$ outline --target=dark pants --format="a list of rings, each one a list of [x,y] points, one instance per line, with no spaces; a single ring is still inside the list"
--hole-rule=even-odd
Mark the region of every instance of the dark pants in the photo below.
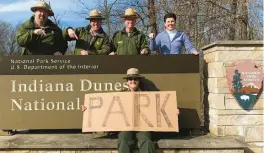
[[[139,145],[139,152],[142,153],[154,153],[155,151],[155,146],[151,139],[151,133],[149,132],[139,132],[125,131],[121,131],[123,132],[119,132],[118,137],[119,141],[118,146],[118,153],[133,153],[133,145],[135,144],[134,141],[135,136],[137,140]]]

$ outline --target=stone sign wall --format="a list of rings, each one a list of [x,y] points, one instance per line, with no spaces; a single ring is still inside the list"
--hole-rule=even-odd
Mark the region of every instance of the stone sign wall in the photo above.
[[[262,153],[264,144],[263,141],[263,114],[264,110],[263,103],[263,90],[261,90],[252,108],[250,109],[243,109],[233,97],[228,86],[226,71],[229,68],[234,66],[236,62],[243,61],[250,61],[256,64],[256,66],[263,71],[263,41],[227,41],[225,42],[216,42],[213,44],[203,47],[204,59],[205,66],[204,70],[205,80],[205,108],[205,122],[211,133],[220,136],[235,136],[249,144],[249,148],[248,152]],[[263,73],[262,78],[263,80]]]

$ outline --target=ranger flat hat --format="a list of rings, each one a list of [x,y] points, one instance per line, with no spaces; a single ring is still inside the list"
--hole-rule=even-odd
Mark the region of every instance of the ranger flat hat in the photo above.
[[[45,1],[39,0],[41,1],[37,1],[37,2],[32,8],[31,6],[31,11],[34,12],[38,9],[43,9],[47,11],[49,16],[54,16],[54,14],[49,4],[48,5]]]
[[[140,75],[139,72],[139,70],[135,68],[131,68],[127,70],[127,75],[121,78],[124,78],[122,79],[133,78],[145,78],[145,77]]]
[[[139,17],[135,9],[133,8],[129,8],[125,10],[125,15],[121,16],[121,18],[139,18]]]
[[[99,10],[92,10],[90,13],[89,17],[85,18],[88,20],[93,19],[99,19],[104,20],[105,18],[105,16],[104,18]]]

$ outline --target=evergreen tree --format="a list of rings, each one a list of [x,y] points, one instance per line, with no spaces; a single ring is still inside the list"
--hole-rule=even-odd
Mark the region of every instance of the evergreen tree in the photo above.
[[[232,80],[234,90],[236,91],[234,92],[238,92],[238,90],[239,90],[243,87],[241,81],[242,80],[241,77],[241,73],[238,73],[240,72],[236,69],[234,73],[235,73],[233,77],[233,82]]]

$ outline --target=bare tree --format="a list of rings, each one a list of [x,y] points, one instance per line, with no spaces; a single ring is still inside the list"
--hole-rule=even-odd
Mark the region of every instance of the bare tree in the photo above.
[[[146,33],[153,32],[159,32],[163,31],[163,16],[169,12],[175,13],[177,17],[176,24],[176,28],[181,31],[183,31],[188,34],[195,45],[198,48],[215,41],[220,40],[236,40],[259,39],[263,39],[263,14],[261,13],[263,8],[262,0],[98,0],[97,6],[103,13],[106,17],[105,26],[108,35],[111,36],[115,31],[120,30],[123,26],[122,21],[120,18],[126,8],[131,7],[136,9],[140,17],[137,23],[137,27],[142,31]],[[86,10],[86,16],[91,8],[89,8],[87,3],[83,0],[73,0],[76,2]],[[84,13],[83,9],[78,13],[80,14]]]
[[[0,49],[1,55],[10,56],[16,55],[21,53],[21,49],[23,48],[19,47],[19,46],[16,41],[16,37],[15,37],[17,29],[18,29],[19,25],[15,26],[12,26],[11,24],[1,21],[0,22],[0,34],[1,32],[0,39]]]
[[[88,17],[86,16],[90,14],[89,13],[92,9],[89,5],[86,0],[73,0],[71,1],[75,4],[78,11],[70,10],[72,12],[76,14],[82,18]]]
[[[61,22],[66,12],[65,11],[62,15],[58,14],[54,14],[54,16],[52,16],[52,21],[61,28],[63,28]]]
[[[150,32],[154,33],[154,35],[157,35],[158,29],[157,31],[156,17],[155,4],[154,0],[148,0],[148,13],[149,15],[148,19],[149,17],[150,28]]]
[[[217,40],[239,40],[258,39],[262,39],[263,31],[263,14],[261,13],[263,8],[262,0],[179,0],[175,1],[163,0],[157,0],[156,12],[159,20],[161,20],[161,18],[165,13],[170,12],[175,13],[177,17],[176,24],[177,29],[184,31],[188,34],[195,45],[198,48]],[[158,22],[158,29],[162,31],[163,27],[162,22]]]
[[[1,32],[0,39],[0,52],[2,56],[4,53],[4,49],[7,33],[8,35],[8,30],[9,24],[5,22],[1,21],[0,22],[0,34]]]
[[[263,0],[249,0],[248,11],[248,31],[249,39],[255,40],[259,40],[263,39]]]
[[[118,5],[118,0],[112,0],[114,1],[106,0],[99,0],[97,5],[99,10],[103,12],[102,13],[105,17],[106,18],[104,22],[106,26],[106,32],[108,36],[112,36],[115,31],[116,30],[114,27],[115,27],[117,26],[113,26],[114,24],[113,20],[114,21],[116,21],[118,17],[119,16],[115,14],[113,10],[114,10],[116,5]],[[115,30],[113,30],[112,31],[113,27]]]

